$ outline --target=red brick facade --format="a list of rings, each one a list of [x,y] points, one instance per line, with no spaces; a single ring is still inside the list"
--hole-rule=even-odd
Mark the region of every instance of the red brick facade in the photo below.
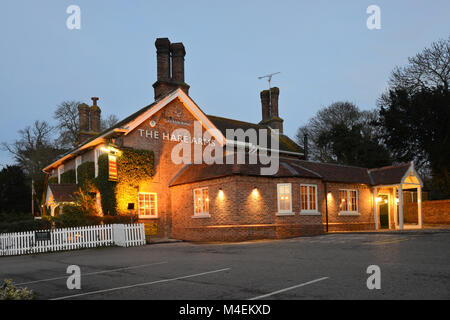
[[[435,201],[423,201],[422,206],[423,224],[450,224],[450,200],[437,200]],[[406,209],[405,220],[412,223],[417,223],[417,203],[413,202],[407,204]]]

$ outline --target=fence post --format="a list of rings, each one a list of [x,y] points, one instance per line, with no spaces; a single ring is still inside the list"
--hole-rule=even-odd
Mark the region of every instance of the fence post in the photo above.
[[[126,246],[125,231],[125,225],[123,224],[113,224],[112,226],[113,242],[115,245],[124,247]]]

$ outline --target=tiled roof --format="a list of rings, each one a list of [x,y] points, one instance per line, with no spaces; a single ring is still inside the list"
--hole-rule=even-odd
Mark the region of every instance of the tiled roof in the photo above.
[[[373,185],[398,184],[408,169],[410,165],[409,163],[375,169],[370,169],[359,167],[315,162],[302,160],[292,157],[280,157],[280,164],[278,172],[274,175],[264,176],[277,178],[282,177],[292,177],[313,178],[322,180],[327,182],[350,183]],[[185,166],[171,182],[171,186],[218,178],[232,175],[261,176],[260,169],[268,166],[259,164],[250,164],[246,161],[247,164],[236,165],[228,164],[214,164],[210,165],[204,164],[194,164]]]
[[[169,186],[172,186],[217,178],[235,175],[252,176],[273,177],[277,178],[284,177],[301,177],[306,178],[321,179],[320,175],[304,168],[294,165],[298,161],[294,158],[280,158],[280,164],[278,172],[274,175],[266,176],[261,175],[261,168],[268,167],[268,165],[254,164],[241,164],[226,164],[224,160],[224,164],[194,164],[185,166],[172,181]]]
[[[217,128],[226,138],[226,129],[231,129],[235,130],[238,129],[242,129],[245,131],[249,129],[253,129],[257,130],[262,129],[266,129],[270,134],[270,128],[264,125],[251,123],[237,120],[220,117],[211,115],[206,115],[210,120]],[[293,141],[289,137],[285,135],[281,134],[279,141],[279,151],[285,151],[299,153],[303,153],[303,150]],[[267,142],[270,146],[270,135],[267,140]]]
[[[55,202],[70,202],[74,201],[75,194],[77,191],[77,185],[75,184],[49,184],[49,187],[52,194]]]
[[[400,182],[403,177],[410,167],[411,163],[406,163],[384,167],[371,169],[370,168],[369,172],[373,180],[374,185],[385,185],[396,184]]]

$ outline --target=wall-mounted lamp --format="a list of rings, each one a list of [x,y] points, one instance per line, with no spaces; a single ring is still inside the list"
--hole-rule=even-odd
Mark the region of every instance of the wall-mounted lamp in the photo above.
[[[111,146],[106,146],[108,147],[102,147],[101,150],[102,151],[109,154],[114,155],[120,155],[120,150]]]

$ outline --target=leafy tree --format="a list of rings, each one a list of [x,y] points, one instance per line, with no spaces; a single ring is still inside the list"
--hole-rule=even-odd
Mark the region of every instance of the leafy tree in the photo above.
[[[450,133],[450,96],[449,92],[450,72],[450,37],[446,40],[439,40],[413,57],[408,59],[409,65],[395,68],[390,77],[388,90],[381,96],[378,102],[379,112],[379,128],[385,142],[393,152],[394,157],[400,161],[407,161],[414,160],[421,174],[426,176],[429,171],[432,181],[432,192],[437,198],[450,196],[450,179],[449,175],[450,163],[450,143],[449,139]]]
[[[0,172],[0,213],[31,213],[31,186],[22,169],[16,165],[4,167]]]
[[[323,162],[328,162],[359,166],[372,168],[390,164],[391,160],[390,154],[386,147],[380,142],[378,128],[376,125],[377,113],[372,111],[362,111],[356,106],[349,102],[337,102],[318,111],[316,115],[308,121],[307,125],[299,128],[297,134],[297,142],[302,145],[304,135],[307,134],[309,141],[308,149],[309,159],[315,160]]]
[[[448,89],[440,87],[435,89],[422,88],[419,92],[410,93],[405,89],[399,89],[391,90],[389,94],[389,104],[380,108],[380,125],[385,131],[383,137],[389,147],[393,152],[396,159],[403,161],[414,159],[419,168],[426,173],[427,169],[431,172],[432,182],[432,188],[438,193],[437,197],[450,197],[450,93]]]

